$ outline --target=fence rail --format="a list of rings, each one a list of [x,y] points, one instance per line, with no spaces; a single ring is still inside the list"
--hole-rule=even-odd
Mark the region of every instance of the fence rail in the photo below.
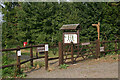
[[[45,53],[45,55],[43,56],[38,56],[38,54],[36,51],[36,57],[33,57],[33,48],[36,47],[45,47],[45,44],[42,44],[38,45],[32,45],[24,47],[20,47],[18,46],[17,48],[5,49],[0,50],[1,51],[3,52],[8,51],[16,51],[16,58],[17,56],[16,60],[17,58],[17,63],[13,64],[5,65],[0,67],[0,69],[3,69],[8,67],[12,67],[16,66],[19,73],[21,69],[20,65],[26,63],[30,61],[31,66],[33,66],[33,60],[43,58],[45,58],[45,68],[47,71],[48,67],[48,61],[50,60],[59,59],[59,57],[48,58],[48,51],[44,51]],[[20,62],[20,56],[17,55],[17,51],[23,49],[28,49],[26,48],[30,48],[30,59],[28,59],[24,61]],[[55,48],[58,46],[55,45],[53,46],[49,46],[49,48],[52,48],[50,49]]]
[[[94,41],[86,42],[81,42],[76,44],[70,43],[72,44],[65,44],[60,42],[59,45],[59,65],[63,64],[65,59],[66,62],[66,60],[67,59],[72,59],[71,60],[72,64],[74,62],[74,58],[76,58],[80,57],[84,58],[84,57],[86,54],[83,54],[86,53],[90,52],[93,54],[87,54],[88,55],[86,56],[91,55],[93,55],[97,58],[99,58],[101,54],[104,54],[102,53],[106,54],[107,52],[116,51],[114,52],[118,53],[116,52],[120,50],[120,40],[106,41],[101,41],[101,42],[98,40]],[[115,43],[111,45],[114,45],[112,47],[114,48],[111,50],[108,48],[111,47],[105,44],[107,44],[110,43]],[[77,57],[74,57],[75,54],[77,54]],[[69,58],[67,57],[68,56],[66,55],[71,55],[71,57],[69,56]],[[100,50],[103,48],[105,50]],[[66,56],[66,58],[65,57],[63,56]],[[81,46],[83,47],[80,47]]]
[[[1,51],[3,52],[8,51],[15,51],[17,52],[18,50],[30,48],[30,59],[26,60],[22,62],[20,62],[20,56],[17,56],[17,63],[16,64],[12,64],[1,66],[0,69],[5,69],[3,68],[17,66],[18,70],[20,70],[20,65],[26,63],[30,61],[32,67],[33,65],[33,60],[43,58],[45,58],[45,68],[47,71],[48,65],[48,61],[50,60],[59,59],[59,65],[63,64],[65,59],[64,60],[64,56],[69,55],[71,55],[71,57],[69,58],[66,57],[66,59],[71,59],[72,63],[73,63],[75,57],[74,56],[75,53],[78,54],[78,52],[74,52],[74,50],[78,50],[80,54],[76,56],[79,57],[83,57],[84,59],[84,56],[93,55],[94,55],[98,57],[101,53],[104,53],[114,51],[116,52],[120,50],[120,40],[108,41],[101,41],[101,42],[97,40],[96,41],[92,41],[84,43],[80,42],[82,43],[76,44],[74,45],[73,43],[69,44],[64,44],[60,42],[59,43],[57,47],[57,45],[51,46],[49,46],[50,49],[58,47],[59,51],[57,52],[59,52],[59,56],[57,57],[51,58],[47,58],[49,57],[48,55],[48,51],[47,53],[46,51],[44,56],[38,56],[38,54],[36,51],[36,57],[33,57],[33,48],[36,47],[43,47],[46,45],[44,44],[36,45],[32,45],[24,47],[19,47],[19,46],[16,48],[8,49],[4,49],[0,50]],[[108,43],[114,43],[114,50],[109,50],[107,45],[106,44]],[[104,51],[101,52],[100,50],[100,46],[101,44],[104,48]],[[86,54],[82,55],[82,53],[86,53],[88,52],[92,52],[92,54]],[[63,54],[63,51],[68,51],[69,53],[67,54]],[[69,46],[68,50],[67,48],[66,50],[65,46]],[[80,46],[86,46],[81,48],[80,47]],[[85,51],[82,51],[82,49],[85,49]],[[91,46],[87,46],[89,45],[91,45]],[[95,44],[93,45],[90,44]],[[15,54],[17,55],[17,53]]]

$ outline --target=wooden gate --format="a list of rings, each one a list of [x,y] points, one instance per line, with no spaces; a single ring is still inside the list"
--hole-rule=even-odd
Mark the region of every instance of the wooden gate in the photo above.
[[[64,44],[60,42],[59,43],[59,65],[64,63],[68,63],[69,62],[74,63],[78,61],[83,60],[90,58],[96,58],[100,57],[100,55],[104,53],[105,55],[105,52],[113,51],[117,52],[116,51],[120,50],[119,43],[120,45],[120,40],[112,41],[110,42],[112,42],[116,45],[114,47],[116,48],[113,50],[106,50],[107,45],[106,47],[105,43],[107,43],[110,41],[103,41],[101,42],[98,40],[95,41],[89,42],[85,42],[77,44],[72,44],[74,43],[68,44]]]

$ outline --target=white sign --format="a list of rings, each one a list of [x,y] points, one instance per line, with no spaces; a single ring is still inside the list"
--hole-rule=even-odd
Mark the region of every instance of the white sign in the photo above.
[[[64,34],[64,43],[69,43],[74,42],[72,43],[77,43],[77,34]]]
[[[48,51],[48,44],[45,44],[45,51]]]
[[[100,47],[100,52],[104,51],[104,47]]]
[[[81,45],[89,45],[90,43],[91,42],[87,42],[85,43],[81,43]]]
[[[45,47],[37,47],[37,51],[40,52],[44,52],[45,51]]]
[[[21,51],[19,51],[21,50],[17,51],[17,56],[21,56]]]

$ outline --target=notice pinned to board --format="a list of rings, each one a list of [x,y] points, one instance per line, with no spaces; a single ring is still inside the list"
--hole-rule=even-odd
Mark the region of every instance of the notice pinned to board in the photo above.
[[[44,52],[45,51],[45,47],[37,47],[37,52]]]
[[[104,47],[100,47],[100,52],[104,51]]]
[[[45,51],[48,51],[48,44],[45,44]]]
[[[81,45],[89,45],[90,43],[91,42],[87,42],[85,43],[81,43]]]
[[[21,56],[21,51],[19,51],[21,50],[17,51],[17,56]]]

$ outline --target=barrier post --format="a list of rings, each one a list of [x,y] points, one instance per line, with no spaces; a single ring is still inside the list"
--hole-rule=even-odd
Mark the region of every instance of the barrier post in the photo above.
[[[117,50],[116,52],[117,48],[117,41],[115,41],[115,52],[117,55]]]
[[[21,70],[20,61],[21,54],[20,50],[20,46],[17,46],[16,54],[17,58],[17,71],[19,74]],[[19,51],[19,52],[18,53],[18,51]]]
[[[49,69],[48,68],[48,51],[45,51],[45,70]]]
[[[98,40],[96,40],[96,58],[99,58],[100,56],[100,41]]]
[[[62,63],[63,65],[63,58],[64,60],[63,55],[63,46],[61,42],[58,43],[59,47],[59,67]]]
[[[73,52],[73,42],[71,42],[71,59],[72,63],[74,63],[74,59]]]
[[[30,44],[31,48],[30,49],[30,56],[31,60],[30,63],[32,67],[33,65],[33,51],[32,44]]]

